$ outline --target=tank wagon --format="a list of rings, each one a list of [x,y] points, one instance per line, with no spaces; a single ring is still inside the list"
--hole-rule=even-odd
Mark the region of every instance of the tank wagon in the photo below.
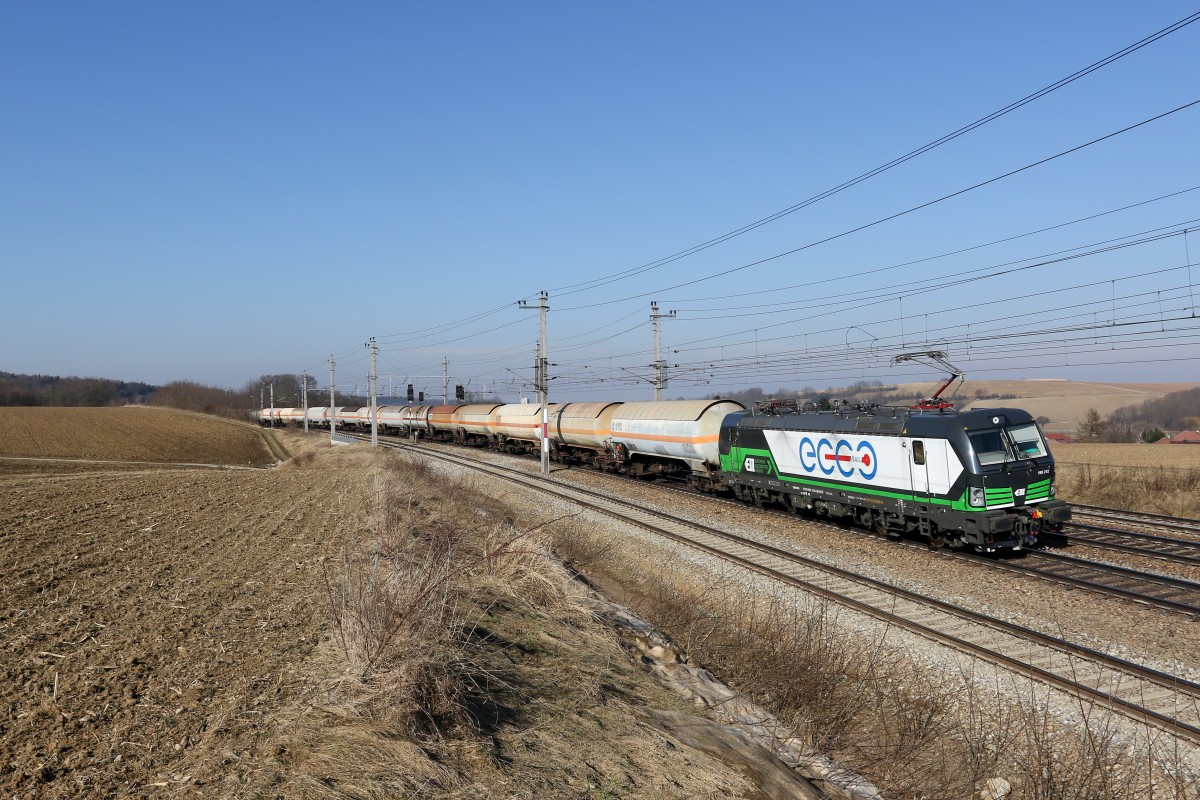
[[[449,405],[430,406],[425,416],[427,436],[432,439],[442,441],[453,441],[454,433],[457,428],[453,416],[455,412],[461,406]]]
[[[636,476],[659,475],[682,478],[697,488],[712,490],[719,486],[720,459],[717,450],[718,435],[722,420],[727,414],[744,408],[739,402],[702,400],[690,401],[569,403],[549,406],[547,426],[551,460],[564,463],[584,464],[603,470]],[[492,440],[496,445],[512,452],[529,452],[539,449],[542,436],[541,406],[537,404],[515,404],[498,407],[494,412]]]
[[[846,519],[895,537],[914,532],[934,546],[968,547],[981,552],[1022,549],[1035,543],[1038,532],[1059,531],[1071,515],[1069,505],[1056,498],[1053,458],[1038,426],[1028,412],[1012,408],[982,409],[960,412],[948,407],[883,408],[876,406],[842,407],[828,413],[781,403],[728,415],[721,425],[719,447],[723,485],[739,498],[756,504],[777,503],[793,511],[805,509],[830,518]]]
[[[745,408],[734,401],[704,400],[696,401],[550,403],[546,429],[553,461],[588,465],[599,469],[637,476],[674,476],[708,492],[721,489],[718,436],[724,416]],[[492,447],[514,453],[536,452],[540,447],[543,426],[541,404],[480,404],[379,408],[378,425],[418,438]],[[338,407],[332,412],[340,427],[370,427],[370,408]],[[329,408],[309,408],[309,423],[328,428]],[[260,420],[269,425],[268,409],[258,413]],[[303,421],[303,411],[297,411],[296,422]]]
[[[689,486],[710,492],[718,487],[721,462],[718,450],[719,433],[724,419],[730,414],[745,410],[739,402],[719,400],[626,402],[612,413],[610,439],[614,458],[623,472],[635,475],[670,473],[680,473],[679,465],[685,465]]]
[[[304,416],[303,408],[264,408],[251,413],[250,417],[263,426],[281,426],[291,423],[302,423]]]
[[[893,537],[915,533],[932,544],[982,551],[1019,550],[1035,543],[1038,533],[1059,532],[1071,516],[1069,505],[1055,498],[1054,460],[1040,429],[1027,411],[1009,408],[957,411],[945,403],[912,407],[840,406],[829,412],[787,401],[766,403],[749,410],[733,401],[693,401],[568,403],[549,406],[546,428],[551,460],[635,476],[670,476],[702,491],[728,493],[755,505],[775,504],[869,527]],[[492,447],[515,453],[538,452],[543,434],[540,404],[380,407],[380,426],[418,438]],[[328,428],[331,415],[342,425],[369,425],[369,408],[308,408],[309,424]],[[253,414],[263,425],[304,421],[303,409],[263,409]]]

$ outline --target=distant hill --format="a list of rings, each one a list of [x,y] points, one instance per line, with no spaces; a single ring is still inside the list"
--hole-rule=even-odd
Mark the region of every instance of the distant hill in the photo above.
[[[1064,380],[968,381],[959,395],[957,406],[964,409],[1001,405],[1019,406],[1037,417],[1045,417],[1051,421],[1043,426],[1049,432],[1075,433],[1086,418],[1089,409],[1095,409],[1101,417],[1107,418],[1118,409],[1139,405],[1147,401],[1158,401],[1168,394],[1199,388],[1200,383],[1135,383],[1083,382]]]
[[[1024,408],[1034,416],[1049,419],[1044,428],[1049,432],[1076,433],[1092,408],[1104,419],[1121,409],[1121,417],[1136,417],[1150,423],[1169,426],[1169,420],[1154,420],[1152,414],[1133,414],[1130,408],[1177,393],[1200,389],[1200,382],[1149,383],[1087,382],[1059,379],[1001,380],[968,380],[950,387],[943,396],[961,410],[1003,406]],[[862,382],[849,387],[781,393],[771,396],[780,397],[798,395],[806,400],[837,399],[893,405],[907,405],[930,396],[942,384],[936,380],[927,382],[884,385]],[[767,396],[760,388],[725,396],[749,404]]]

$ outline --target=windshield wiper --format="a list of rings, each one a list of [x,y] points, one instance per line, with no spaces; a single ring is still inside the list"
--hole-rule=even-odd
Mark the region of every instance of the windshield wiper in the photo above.
[[[1002,434],[1007,442],[1009,451],[1015,456],[1014,460],[1019,462],[1023,458],[1027,460],[1032,460],[1033,456],[1026,452],[1016,443],[1015,439],[1007,429],[1001,428]]]

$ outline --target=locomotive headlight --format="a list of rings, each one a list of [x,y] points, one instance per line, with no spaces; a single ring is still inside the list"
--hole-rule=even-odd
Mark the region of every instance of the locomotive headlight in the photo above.
[[[1056,486],[1056,481],[1052,481],[1050,485],[1050,497],[1057,497]]]
[[[985,507],[985,496],[984,489],[980,487],[970,487],[969,492],[969,505],[973,507]]]

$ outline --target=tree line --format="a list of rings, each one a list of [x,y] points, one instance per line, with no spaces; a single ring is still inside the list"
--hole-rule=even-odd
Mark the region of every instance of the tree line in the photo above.
[[[147,402],[158,388],[150,384],[89,377],[67,377],[19,374],[0,371],[0,406],[105,406]]]
[[[1116,443],[1141,441],[1153,443],[1167,436],[1167,431],[1200,430],[1200,387],[1167,394],[1160,398],[1145,401],[1140,404],[1118,408],[1105,419],[1094,409],[1089,409],[1079,428],[1079,438],[1083,440]]]
[[[82,406],[98,407],[134,404],[156,405],[246,420],[249,411],[270,405],[271,391],[273,386],[276,407],[298,407],[302,405],[302,377],[297,375],[264,375],[248,382],[239,389],[210,386],[190,381],[174,381],[161,386],[144,383],[89,377],[33,375],[0,372],[0,406],[52,406],[59,407]],[[314,378],[309,376],[309,406],[328,405],[328,391],[316,389]],[[361,406],[369,403],[365,397],[338,392],[336,404],[344,406]]]

